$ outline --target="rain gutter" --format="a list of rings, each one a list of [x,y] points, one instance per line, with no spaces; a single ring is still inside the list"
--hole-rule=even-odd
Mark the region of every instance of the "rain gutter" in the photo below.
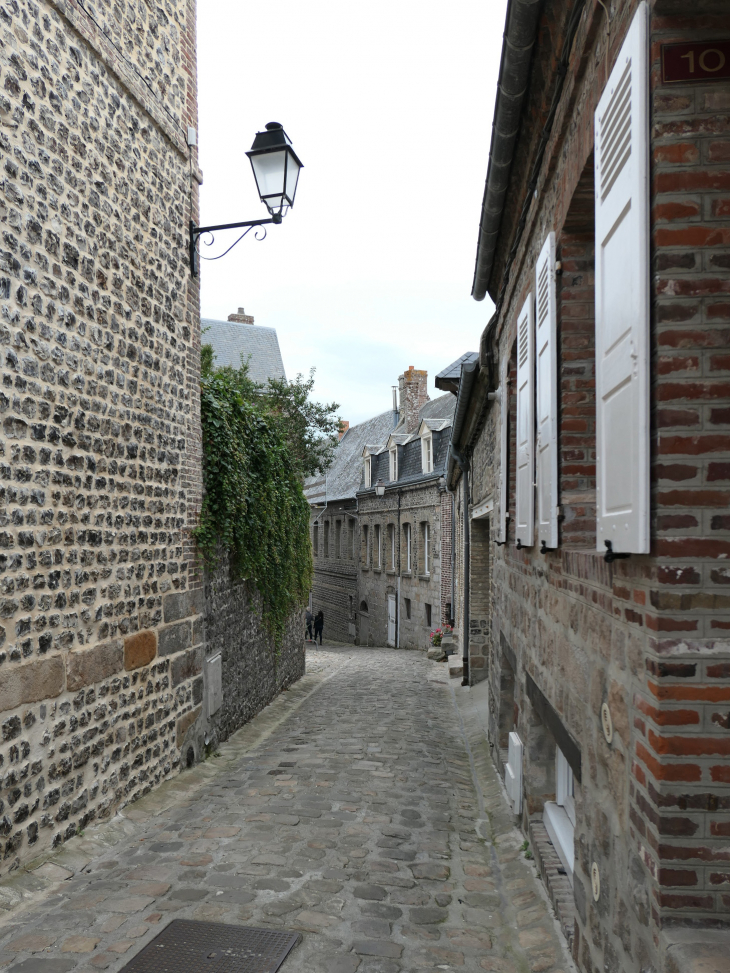
[[[537,28],[543,0],[509,0],[507,9],[492,133],[489,163],[481,214],[476,264],[471,297],[478,301],[484,300],[490,281],[519,130],[524,100],[528,87],[533,50],[537,37]]]

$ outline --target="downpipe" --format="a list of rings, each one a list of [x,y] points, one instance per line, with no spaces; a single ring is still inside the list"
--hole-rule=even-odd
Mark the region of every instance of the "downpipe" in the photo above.
[[[464,551],[463,582],[464,586],[463,597],[463,615],[462,654],[463,676],[461,685],[468,687],[470,683],[469,662],[470,605],[470,559],[469,480],[470,465],[465,455],[456,451],[452,445],[452,452],[462,472],[464,485],[463,496],[463,517]]]

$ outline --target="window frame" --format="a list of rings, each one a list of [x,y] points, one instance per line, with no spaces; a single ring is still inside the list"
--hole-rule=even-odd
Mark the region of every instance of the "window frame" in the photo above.
[[[422,468],[422,473],[427,474],[433,472],[434,467],[433,448],[433,432],[430,430],[422,435],[421,440]]]
[[[373,563],[374,567],[381,571],[382,567],[382,529],[380,524],[374,524],[374,559]]]
[[[366,489],[370,489],[372,484],[372,457],[369,453],[364,459],[364,485]]]
[[[412,571],[412,528],[410,523],[406,522],[404,525],[405,540],[406,540],[405,548],[406,564],[405,571],[410,574]]]
[[[430,576],[430,571],[429,560],[431,551],[430,550],[430,523],[425,520],[422,524],[423,556],[423,572],[424,576]]]
[[[397,481],[398,477],[398,463],[397,446],[393,446],[389,451],[389,475],[391,481]]]

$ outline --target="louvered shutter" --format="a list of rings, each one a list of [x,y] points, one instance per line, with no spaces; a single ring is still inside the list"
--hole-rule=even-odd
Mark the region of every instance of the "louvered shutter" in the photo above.
[[[558,381],[557,364],[557,327],[555,277],[555,235],[552,231],[546,239],[536,266],[536,293],[535,326],[537,392],[536,400],[537,438],[536,460],[538,543],[544,542],[548,548],[556,548],[558,544],[558,522],[557,518],[558,492],[557,385]]]
[[[499,400],[500,416],[500,456],[499,479],[499,519],[498,544],[505,544],[507,536],[508,502],[508,428],[509,406],[508,377],[508,362],[505,357],[500,364],[500,396]]]
[[[533,546],[534,540],[534,341],[533,298],[530,294],[518,317],[517,330],[517,368],[516,475],[516,539],[523,546]]]
[[[609,540],[615,551],[641,553],[649,552],[649,325],[648,72],[647,5],[644,1],[639,7],[595,114],[596,150],[595,204],[596,224],[596,315],[597,487],[597,550],[604,551]]]

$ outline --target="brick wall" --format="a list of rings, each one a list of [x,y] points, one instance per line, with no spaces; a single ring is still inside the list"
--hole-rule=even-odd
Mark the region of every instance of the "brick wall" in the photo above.
[[[727,84],[662,87],[659,72],[659,43],[730,35],[730,16],[713,3],[699,4],[680,18],[668,19],[669,3],[652,4],[652,211],[654,300],[652,314],[652,554],[607,564],[594,548],[595,424],[593,357],[592,122],[594,110],[637,4],[612,4],[609,34],[601,6],[588,3],[574,45],[571,66],[509,281],[497,328],[497,360],[514,358],[514,320],[533,286],[535,262],[548,231],[555,230],[563,268],[558,282],[560,387],[560,548],[543,556],[536,547],[516,551],[511,526],[506,547],[491,546],[490,729],[497,765],[506,732],[514,725],[525,743],[526,814],[536,814],[554,794],[555,737],[527,696],[528,679],[539,688],[557,721],[579,751],[581,775],[576,785],[574,956],[582,969],[662,969],[666,930],[678,923],[722,924],[729,914],[727,841],[730,830],[730,777],[726,770],[730,741],[727,713],[730,696],[730,600],[725,596],[730,577],[721,564],[730,551],[726,510],[730,485],[730,387],[725,359],[730,348],[727,221],[728,169]],[[473,502],[497,498],[499,408],[491,407],[475,425],[477,432],[459,446],[471,450]],[[527,144],[541,131],[552,88],[534,82],[523,124]],[[546,42],[562,13],[549,3],[538,58],[550,63],[561,44]],[[495,280],[512,243],[516,213],[507,207]],[[509,512],[514,516],[514,397],[510,396]],[[524,141],[517,154],[515,185],[527,177],[529,158]],[[600,724],[604,702],[612,715],[614,733],[609,743]],[[599,902],[592,900],[590,876],[594,862],[602,876]],[[550,77],[547,65],[533,69],[533,78]],[[492,516],[490,535],[497,537],[497,520]]]

